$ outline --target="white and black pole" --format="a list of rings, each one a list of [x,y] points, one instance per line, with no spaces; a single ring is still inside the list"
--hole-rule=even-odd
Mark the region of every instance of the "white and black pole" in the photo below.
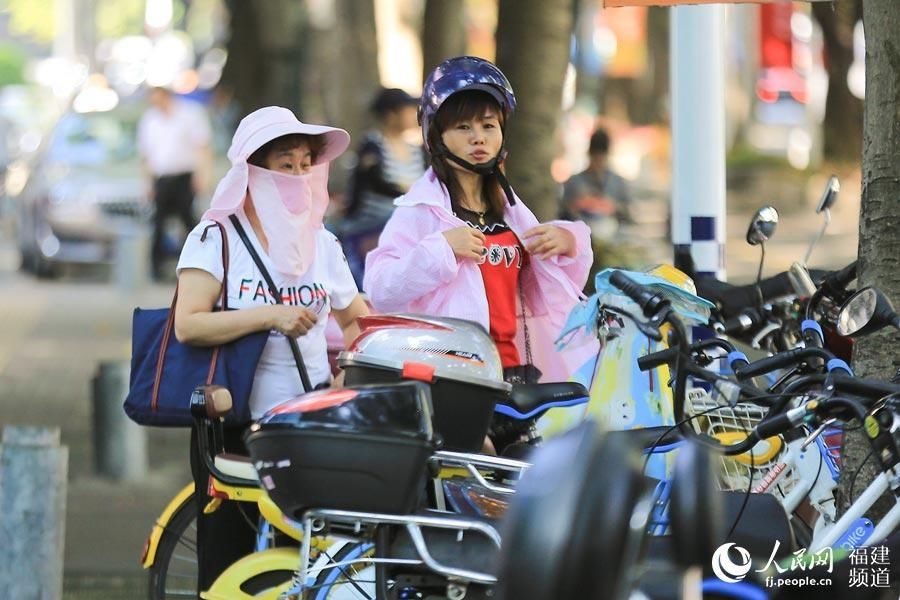
[[[725,149],[724,45],[725,7],[720,5],[673,6],[670,44],[672,53],[671,65],[673,186],[672,197],[672,234],[675,266],[686,271],[692,271],[698,276],[725,277]]]

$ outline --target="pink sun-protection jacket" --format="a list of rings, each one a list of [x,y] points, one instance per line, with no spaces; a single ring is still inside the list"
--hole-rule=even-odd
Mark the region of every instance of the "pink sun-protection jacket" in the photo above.
[[[375,309],[381,312],[405,312],[459,318],[475,321],[489,331],[489,309],[482,276],[476,261],[456,258],[443,232],[466,224],[452,213],[449,193],[430,168],[407,193],[394,201],[396,208],[379,239],[378,247],[367,255],[363,287]],[[591,356],[596,355],[596,345],[589,340],[561,352],[556,351],[553,343],[561,330],[572,307],[583,297],[581,291],[587,278],[592,259],[589,228],[583,223],[557,220],[550,222],[574,234],[577,250],[573,258],[560,255],[544,259],[531,256],[528,267],[522,271],[522,288],[526,309],[526,321],[534,363],[543,373],[542,381],[564,381]],[[504,221],[523,242],[523,234],[541,223],[517,196],[516,205],[505,205]],[[526,357],[523,328],[518,327],[516,344],[522,359]]]

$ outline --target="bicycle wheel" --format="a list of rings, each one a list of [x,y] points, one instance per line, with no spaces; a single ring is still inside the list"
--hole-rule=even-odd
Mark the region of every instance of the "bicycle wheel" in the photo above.
[[[196,526],[197,510],[194,494],[191,494],[173,514],[160,539],[153,565],[149,568],[149,583],[148,596],[150,600],[164,600],[175,598],[197,597],[198,566],[197,557],[197,530]]]
[[[376,590],[375,565],[369,562],[361,562],[325,569],[319,572],[313,588],[308,592],[307,597],[314,600],[374,600],[376,596]],[[337,564],[349,561],[373,557],[375,552],[374,544],[361,542],[356,544],[351,542],[344,545],[339,551],[329,558],[328,564]]]
[[[220,575],[209,589],[201,594],[201,598],[209,600],[276,600],[293,587],[293,581],[298,565],[298,552],[296,548],[271,548],[266,550],[255,552],[244,557],[230,566]]]

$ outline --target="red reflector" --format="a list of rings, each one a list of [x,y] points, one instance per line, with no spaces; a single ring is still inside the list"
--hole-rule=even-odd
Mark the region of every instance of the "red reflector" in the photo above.
[[[151,539],[147,538],[144,543],[140,558],[140,562],[139,564],[143,565],[147,558],[148,552],[149,552],[150,540]]]
[[[434,375],[435,367],[424,363],[412,362],[403,362],[403,368],[401,374],[402,378],[406,379],[422,381],[428,383],[432,383],[434,380]]]
[[[227,500],[229,499],[228,494],[224,492],[216,489],[214,485],[214,477],[210,475],[208,483],[207,495],[212,498],[218,498],[222,499]]]

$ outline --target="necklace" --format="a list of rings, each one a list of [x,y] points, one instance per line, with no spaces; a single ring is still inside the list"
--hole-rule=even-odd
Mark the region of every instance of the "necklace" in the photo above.
[[[476,211],[465,207],[459,206],[459,208],[464,211],[472,214],[478,216],[479,225],[484,226],[486,225],[485,216],[488,211],[487,210],[483,211]]]

